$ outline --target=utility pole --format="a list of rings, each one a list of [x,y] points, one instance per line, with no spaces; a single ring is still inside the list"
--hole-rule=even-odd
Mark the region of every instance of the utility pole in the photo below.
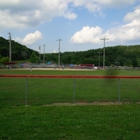
[[[110,39],[108,38],[104,38],[106,37],[102,38],[99,40],[104,40],[104,44],[103,57],[103,69],[105,69],[105,41]]]
[[[45,45],[43,45],[44,47],[44,51],[43,60],[43,64],[45,61]]]
[[[100,70],[100,53],[102,52],[98,52],[99,54],[99,66],[98,64]]]
[[[8,35],[9,33],[9,62],[13,61],[12,60],[12,56],[11,53],[12,55],[11,50],[11,33],[9,31]]]
[[[41,60],[40,56],[41,50],[41,46],[39,46],[39,61]],[[39,63],[40,63],[41,62],[39,62]]]
[[[62,41],[62,39],[58,39],[57,41],[59,41],[59,48],[58,61],[58,65],[60,68],[60,41]]]

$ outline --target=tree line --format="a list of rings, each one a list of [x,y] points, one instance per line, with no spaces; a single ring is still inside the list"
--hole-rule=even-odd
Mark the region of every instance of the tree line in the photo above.
[[[113,46],[105,47],[105,65],[108,66],[112,66],[116,65],[123,66],[128,66],[139,67],[140,65],[140,45],[131,45],[127,46],[123,45],[119,45],[117,46]],[[100,66],[104,65],[103,64],[103,54],[104,48],[100,48],[96,49],[93,49],[85,51],[70,52],[66,52],[60,53],[60,59],[61,65],[72,64],[93,64],[96,66],[98,66],[100,62]],[[40,54],[40,57],[38,52],[28,48],[27,47],[16,42],[12,40],[12,59],[13,61],[18,60],[25,60],[29,61],[33,63],[43,63],[43,60],[44,54]],[[8,60],[9,52],[9,41],[1,37],[0,38],[0,61],[4,59],[6,57]],[[57,64],[58,62],[58,53],[45,53],[45,63],[50,62],[54,64]],[[99,54],[100,52],[100,56]]]
[[[37,52],[31,49],[26,47],[25,45],[21,45],[20,43],[16,42],[13,40],[11,40],[12,47],[11,52],[12,57],[12,61],[19,60],[26,60],[30,59],[30,57],[33,52],[37,55]],[[0,37],[0,63],[4,62],[9,60],[9,40],[7,40],[2,37]]]
[[[136,67],[140,66],[140,45],[132,45],[128,46],[118,45],[119,46],[114,46],[106,47],[105,50],[105,65],[108,66],[115,66],[113,65],[122,66],[131,66]],[[98,49],[93,49],[85,51],[73,52],[65,52],[60,54],[61,58],[61,64],[93,64],[96,66],[100,65],[101,67],[103,64],[103,56],[104,48],[100,48]],[[45,57],[46,61],[51,61],[53,60],[56,64],[58,61],[58,54],[54,54],[53,53],[49,54],[46,54]]]

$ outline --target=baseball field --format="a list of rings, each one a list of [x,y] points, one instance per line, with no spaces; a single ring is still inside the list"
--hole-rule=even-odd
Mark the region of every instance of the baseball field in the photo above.
[[[33,69],[31,71],[27,69],[16,70],[0,70],[0,75],[27,75],[27,77],[0,77],[0,129],[0,139],[3,140],[35,139],[62,140],[91,140],[89,139],[103,140],[107,139],[114,140],[128,140],[132,139],[135,140],[140,139],[140,93],[139,78],[66,78],[62,77],[65,76],[130,76],[139,77],[140,73],[134,70],[132,71],[117,70],[113,71],[103,70],[73,70],[43,69],[39,70]],[[45,78],[29,77],[38,75],[43,76],[47,75],[52,76],[62,76],[58,78]]]

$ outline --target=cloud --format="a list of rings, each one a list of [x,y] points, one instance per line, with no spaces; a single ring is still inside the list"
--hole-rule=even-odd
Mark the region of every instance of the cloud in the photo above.
[[[124,21],[127,22],[129,22],[125,24],[111,29],[106,32],[105,35],[110,36],[112,38],[112,42],[113,41],[117,40],[122,42],[127,41],[132,41],[132,40],[134,41],[139,39],[140,37],[140,6],[137,6],[134,11],[127,14],[126,15],[124,18]]]
[[[36,31],[33,33],[27,34],[23,39],[19,38],[15,38],[14,40],[21,43],[26,45],[30,45],[36,42],[41,39],[42,39],[42,33],[40,31]]]
[[[132,41],[136,41],[139,40],[140,36],[140,6],[138,6],[134,11],[129,13],[124,17],[124,21],[125,21],[129,22],[123,25],[117,26],[108,30],[104,32],[102,28],[97,26],[95,27],[91,27],[87,26],[83,27],[80,31],[78,31],[71,37],[70,42],[75,43],[84,44],[88,43],[92,43],[96,44],[101,43],[100,38],[103,37],[108,37],[110,42],[116,43],[120,43]]]
[[[50,21],[55,17],[63,17],[67,19],[72,20],[76,19],[78,15],[71,10],[78,7],[83,7],[89,11],[100,15],[103,15],[103,9],[105,8],[122,7],[133,4],[139,0],[113,0],[88,0],[38,0],[40,1],[34,0],[0,0],[0,29],[14,28],[23,29],[34,26],[37,26],[42,23]]]
[[[59,53],[57,52],[59,51],[55,50],[50,53]]]
[[[86,7],[90,12],[97,12],[95,11],[100,12],[101,10],[101,6],[100,8],[99,4],[94,3],[96,4],[90,3],[88,3],[87,2]]]
[[[82,6],[86,8],[87,10],[88,8],[88,11],[100,14],[102,13],[102,9],[109,8],[117,8],[124,7],[135,4],[137,2],[139,2],[139,0],[128,0],[130,1],[126,0],[87,0],[89,1],[85,0],[72,0],[75,7],[80,7]]]
[[[139,40],[140,36],[140,20],[138,21],[135,20],[125,25],[118,26],[114,28],[112,28],[108,30],[104,33],[102,28],[97,26],[98,27],[91,27],[87,26],[83,27],[84,28],[77,32],[71,37],[70,42],[74,43],[83,44],[91,43],[95,44],[99,44],[101,43],[100,38],[105,37],[109,38],[109,42],[117,43],[121,43],[126,42]]]
[[[69,11],[68,5],[70,1],[71,0],[65,0],[67,1],[61,0],[53,0],[49,1],[43,0],[38,1],[32,0],[25,1],[23,0],[1,0],[0,3],[0,21],[3,21],[1,22],[0,23],[0,27],[1,29],[12,28],[16,28],[23,29],[29,27],[36,26],[42,23],[43,22],[47,22],[51,20],[52,18],[57,17],[62,17],[66,18],[70,20],[77,18],[77,15],[70,10]]]
[[[98,26],[94,27],[84,26],[86,27],[81,28],[83,29],[79,31],[74,34],[71,38],[70,42],[75,43],[82,43],[80,44],[89,43],[98,43],[99,37],[101,35],[102,31],[103,30],[99,27]]]
[[[16,27],[21,28],[22,28],[22,29],[26,27],[26,23],[25,25],[24,22],[26,18],[25,16],[23,17],[18,17],[15,13],[15,15],[10,16],[10,12],[7,10],[3,10],[5,11],[0,11],[0,19],[1,23],[0,21],[0,27],[1,29],[12,28],[18,28]]]
[[[124,21],[129,22],[135,20],[140,20],[140,5],[136,7],[134,11],[135,12],[131,12],[127,14],[124,18]]]
[[[69,12],[68,11],[65,15],[64,13],[64,17],[70,20],[72,19],[76,19],[77,17],[77,15],[73,13]]]
[[[135,41],[138,40],[140,37],[140,20],[138,21],[133,21],[125,25],[122,25],[111,29],[106,32],[103,36],[105,36],[109,37],[111,42],[120,42],[118,43],[123,42]]]
[[[101,5],[103,5],[103,6],[112,8],[117,7],[126,7],[127,5],[131,5],[140,0],[93,0],[97,2]]]
[[[105,17],[105,14],[103,12],[103,6],[102,6],[98,3],[92,3],[88,2],[90,3],[85,4],[85,8],[90,12],[95,14],[93,15],[99,15],[97,16]]]

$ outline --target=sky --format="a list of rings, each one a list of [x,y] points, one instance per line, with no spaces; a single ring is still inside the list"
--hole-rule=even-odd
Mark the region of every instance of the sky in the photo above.
[[[84,51],[92,49],[103,48],[104,46],[104,42],[103,38],[106,38],[105,42],[105,46],[127,45],[131,45],[140,44],[140,0],[0,0],[0,36],[6,38],[4,39],[9,39],[9,31],[11,34],[11,38],[16,41],[34,50],[38,51],[40,45],[40,53],[57,53],[59,50],[59,39],[61,39],[60,44],[60,51],[63,52]]]

